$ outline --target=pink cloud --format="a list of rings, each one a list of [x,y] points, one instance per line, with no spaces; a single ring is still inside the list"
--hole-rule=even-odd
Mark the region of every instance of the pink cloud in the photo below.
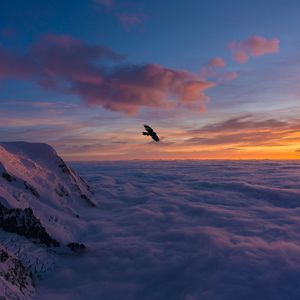
[[[226,66],[226,63],[223,58],[219,57],[214,57],[216,58],[211,59],[208,64],[208,66],[213,67],[219,67],[221,68]]]
[[[234,59],[239,63],[244,63],[248,61],[251,56],[260,56],[271,53],[275,53],[279,51],[279,40],[274,38],[269,40],[263,37],[257,36],[251,36],[253,37],[249,37],[247,40],[240,42],[233,42],[229,43],[228,47],[230,48],[233,54]]]
[[[235,52],[234,55],[234,59],[239,63],[245,63],[249,60],[249,56],[246,52],[242,50],[239,50]]]
[[[256,56],[260,56],[269,53],[275,53],[279,51],[279,40],[277,39],[272,39],[268,40],[262,37],[257,36],[253,36],[248,39],[244,42],[245,46],[249,49],[251,55]]]
[[[108,109],[116,111],[122,111],[128,114],[134,114],[142,107],[168,107],[173,103],[203,110],[205,103],[209,98],[203,92],[208,88],[213,86],[213,83],[200,80],[193,74],[188,72],[169,69],[157,64],[149,64],[140,66],[129,66],[121,67],[109,74],[101,85],[80,84],[75,87],[75,91],[85,100],[85,102],[92,106],[100,105]]]
[[[219,82],[236,79],[238,76],[237,72],[232,71],[230,72],[223,72],[223,73],[216,69],[226,68],[226,63],[224,59],[220,57],[215,57],[210,60],[206,66],[200,69],[200,77],[207,80],[209,78],[213,78],[214,81]]]
[[[210,60],[206,66],[201,68],[200,71],[200,75],[202,78],[215,77],[217,74],[216,69],[218,68],[222,68],[226,66],[226,62],[220,57],[215,57]]]
[[[66,35],[59,36],[53,35],[46,35],[28,49],[26,53],[12,52],[0,47],[0,78],[15,78],[23,80],[34,80],[41,86],[62,93],[72,93],[78,95],[85,104],[92,106],[100,106],[110,110],[131,114],[138,112],[143,107],[167,107],[174,105],[182,105],[203,110],[208,97],[204,93],[206,89],[213,87],[214,83],[201,79],[199,75],[190,72],[171,69],[157,64],[133,65],[119,65],[118,61],[124,57],[106,47],[99,45],[90,45]]]

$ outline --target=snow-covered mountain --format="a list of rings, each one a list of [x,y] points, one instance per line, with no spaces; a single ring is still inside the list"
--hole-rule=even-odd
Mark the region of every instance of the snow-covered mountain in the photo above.
[[[65,163],[57,154],[53,148],[46,144],[42,144],[21,142],[11,142],[7,143],[0,143],[0,204],[8,209],[23,209],[23,214],[30,214],[30,211],[24,209],[31,208],[32,214],[39,219],[50,235],[60,242],[73,242],[79,229],[74,226],[74,219],[77,219],[76,224],[80,224],[80,209],[86,207],[91,207],[95,206],[92,200],[90,188],[86,182],[82,179],[70,168]],[[0,216],[1,214],[1,205],[0,207]]]
[[[0,249],[0,253],[18,252],[20,255],[20,249],[29,248],[28,254],[22,250],[22,258],[26,257],[25,267],[30,268],[26,272],[33,268],[37,269],[36,262],[33,252],[41,252],[38,248],[58,247],[70,244],[72,250],[80,249],[85,246],[75,243],[79,240],[85,224],[85,220],[81,218],[81,211],[85,209],[95,207],[90,186],[68,166],[57,154],[53,148],[46,144],[21,142],[0,142]],[[0,256],[0,287],[8,291],[15,291],[15,299],[27,299],[31,293],[32,288],[28,288],[29,292],[25,295],[20,288],[12,288],[9,276],[5,275],[6,270],[14,267],[12,262],[17,263],[17,258],[2,261]],[[50,255],[43,254],[43,259],[38,262],[44,266],[48,264]],[[13,282],[17,282],[21,278],[17,277]],[[24,274],[26,282],[30,280]],[[38,246],[27,246],[34,243]]]

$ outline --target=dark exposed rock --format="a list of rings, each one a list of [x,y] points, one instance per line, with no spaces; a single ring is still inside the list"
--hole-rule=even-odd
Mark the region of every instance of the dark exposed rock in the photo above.
[[[80,197],[85,200],[88,205],[92,207],[96,207],[95,203],[87,196],[85,194],[81,194]]]
[[[21,290],[27,287],[27,280],[29,275],[29,278],[31,274],[27,272],[27,271],[23,265],[20,261],[14,258],[13,257],[14,266],[5,274],[4,275],[5,279],[11,283],[18,286],[20,289]]]
[[[68,167],[65,163],[60,157],[59,160],[58,167],[61,168],[62,172],[67,174],[71,175],[71,173]]]
[[[16,180],[14,176],[13,178],[13,176],[6,172],[2,172],[2,177],[8,181],[9,182],[15,181]]]
[[[59,187],[55,189],[55,191],[60,197],[64,197],[64,196],[68,197],[69,196],[69,192],[67,190],[63,185],[59,184],[58,186]]]
[[[8,256],[7,252],[2,249],[0,249],[0,262],[5,262],[7,260]]]
[[[69,247],[71,251],[72,249],[72,251],[77,253],[79,254],[83,253],[86,249],[86,246],[85,245],[81,243],[81,244],[74,242],[67,244],[67,247]]]
[[[29,182],[24,181],[24,185],[26,189],[27,190],[28,190],[37,198],[41,197],[40,196],[36,189],[28,183]]]
[[[26,237],[35,239],[49,247],[51,246],[58,247],[59,243],[48,234],[45,229],[40,222],[40,220],[35,217],[31,208],[19,209],[20,208],[15,209],[11,209],[7,208],[0,203],[0,228],[6,231],[15,233]]]

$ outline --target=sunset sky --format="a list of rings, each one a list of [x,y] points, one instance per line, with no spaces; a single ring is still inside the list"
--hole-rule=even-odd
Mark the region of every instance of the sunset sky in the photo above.
[[[20,140],[50,143],[65,159],[72,160],[165,159],[300,159],[300,32],[300,0],[184,0],[147,0],[63,0],[41,1],[3,0],[0,5],[0,141]],[[159,144],[142,135],[143,124],[148,124],[156,130],[161,139]]]

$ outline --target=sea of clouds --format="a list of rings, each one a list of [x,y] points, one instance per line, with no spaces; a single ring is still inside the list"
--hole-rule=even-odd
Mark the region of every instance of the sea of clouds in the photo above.
[[[90,250],[83,256],[62,258],[59,266],[48,278],[38,283],[37,299],[59,299],[157,300],[221,300],[300,299],[300,162],[252,161],[239,162],[231,161],[151,161],[146,162],[132,161],[126,162],[72,163],[72,167],[94,187],[99,208],[82,212],[87,221],[86,230],[82,234],[82,240]]]

